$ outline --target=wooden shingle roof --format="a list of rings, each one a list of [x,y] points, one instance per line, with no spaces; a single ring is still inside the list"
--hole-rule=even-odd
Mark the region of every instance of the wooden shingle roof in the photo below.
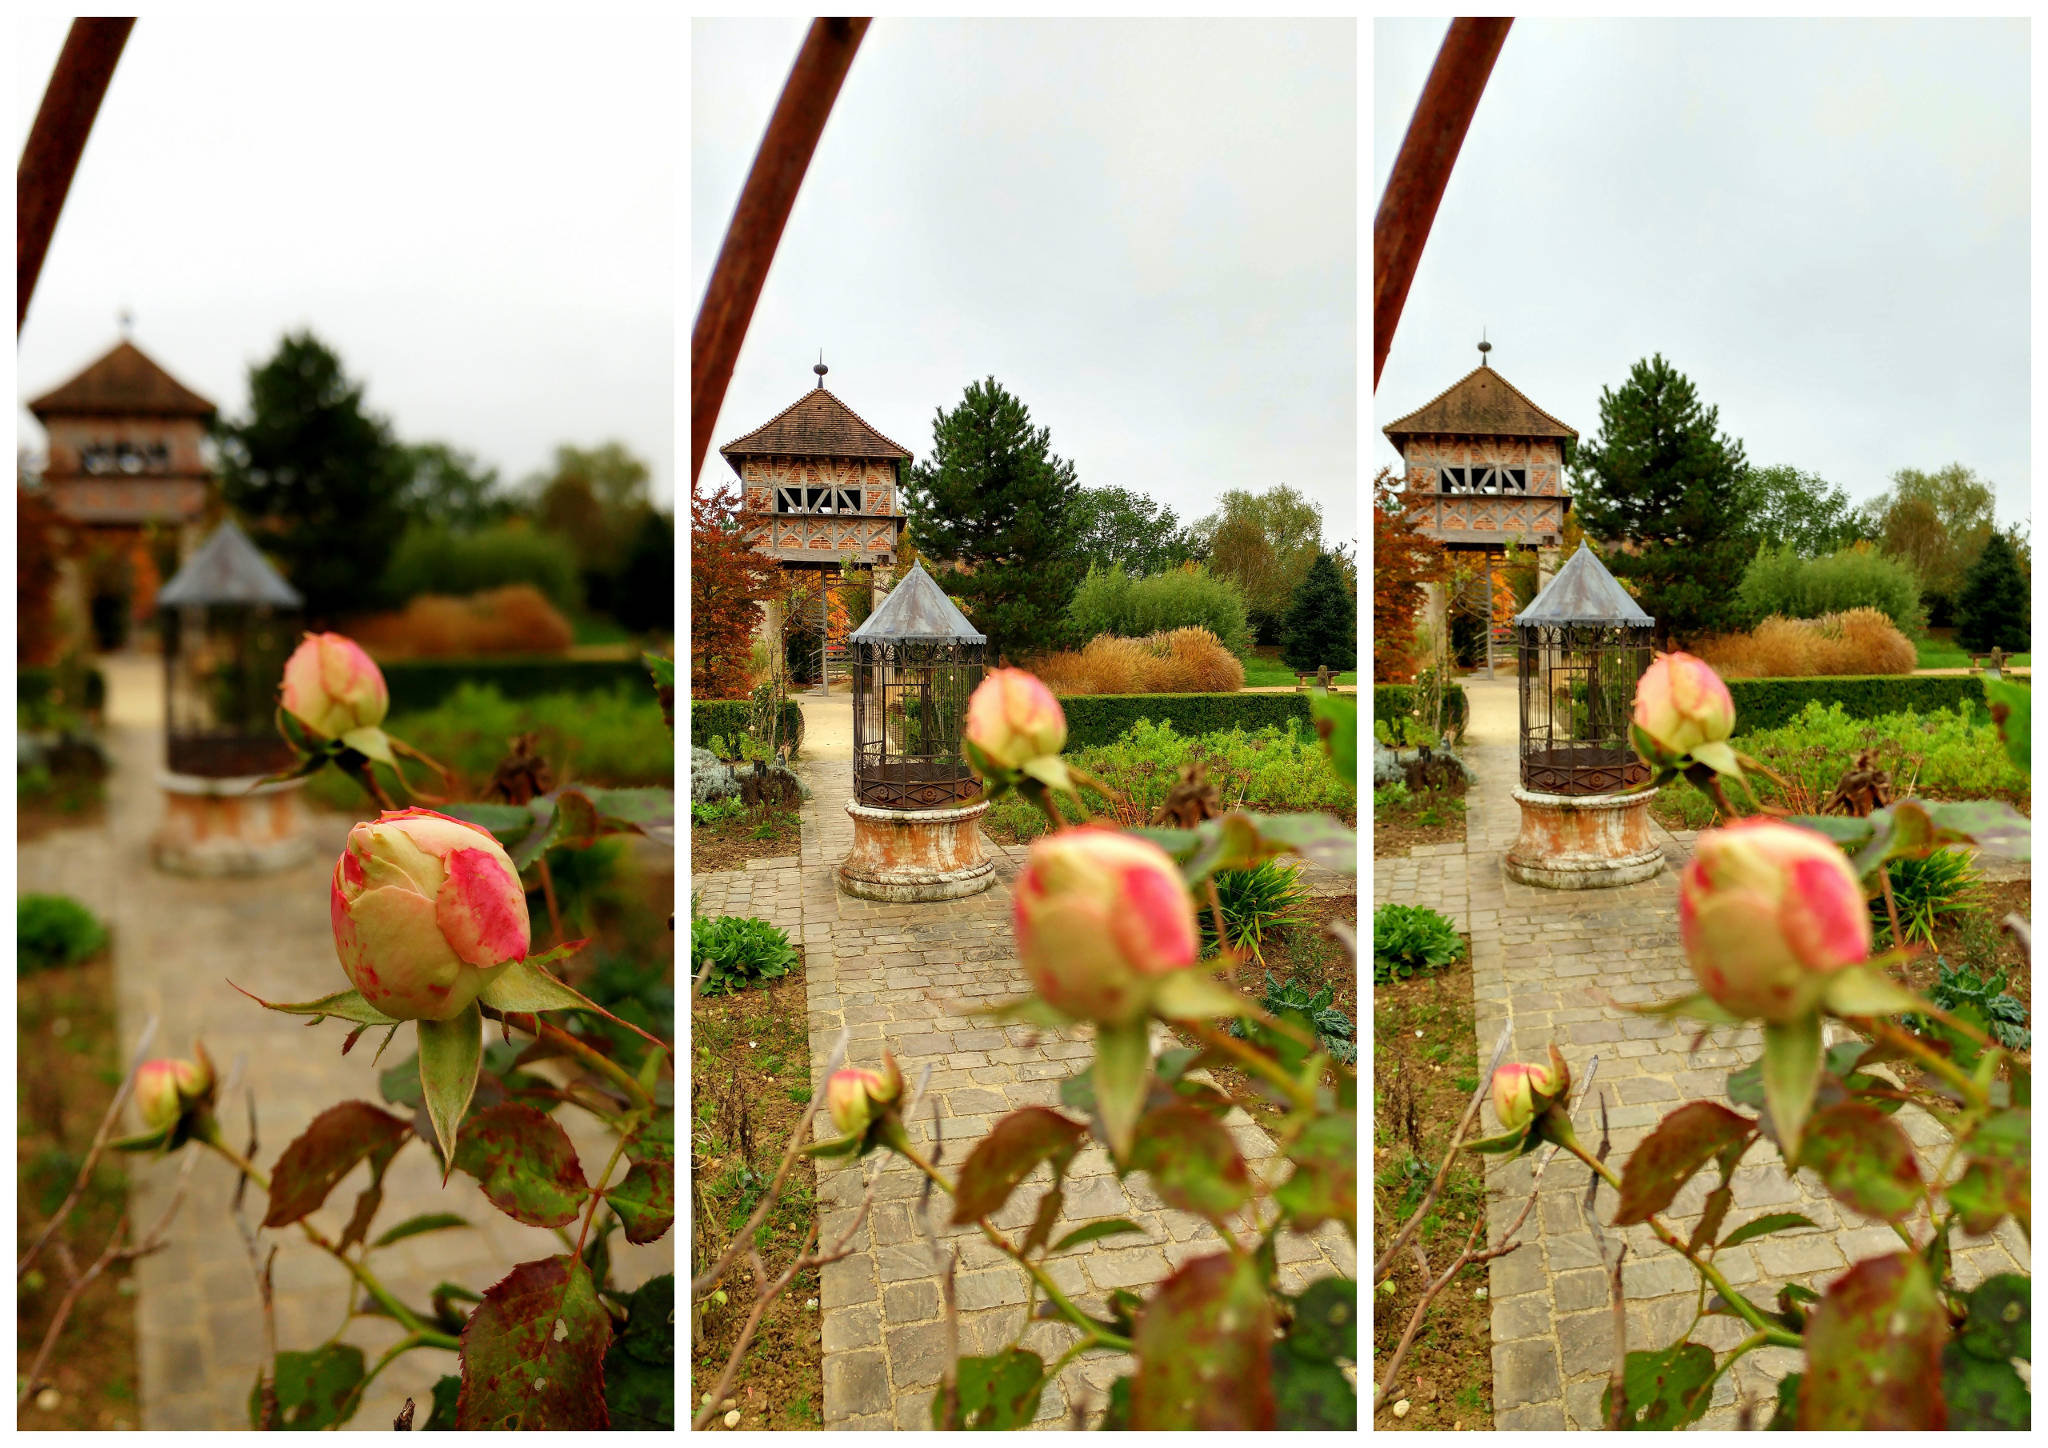
[[[1455,435],[1578,438],[1577,431],[1536,406],[1497,371],[1483,364],[1419,409],[1381,429],[1398,449],[1400,437],[1420,435]]]
[[[210,418],[216,411],[214,404],[177,381],[132,343],[124,340],[76,376],[28,404],[29,411],[41,421],[50,416],[140,416]]]
[[[779,456],[837,458],[911,459],[911,453],[870,426],[829,390],[818,386],[763,426],[719,448],[720,454],[737,468],[737,458]]]

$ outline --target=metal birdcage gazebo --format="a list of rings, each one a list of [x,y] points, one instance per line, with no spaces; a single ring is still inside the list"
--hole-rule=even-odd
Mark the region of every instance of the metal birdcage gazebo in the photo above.
[[[1558,795],[1602,795],[1630,789],[1648,779],[1650,771],[1630,747],[1629,726],[1636,684],[1650,662],[1653,621],[1583,543],[1514,623],[1519,663],[1520,722],[1520,780],[1524,789]]]
[[[961,737],[968,699],[983,677],[987,642],[920,565],[915,562],[875,611],[850,636],[853,677],[855,799],[863,805],[886,809],[933,809],[961,803],[978,793],[979,783],[961,751]]]
[[[968,701],[983,677],[988,643],[921,565],[915,563],[848,640],[853,674],[854,796],[845,805],[855,827],[852,847],[836,873],[842,889],[864,898],[901,902],[938,901],[976,893],[993,883],[994,865],[983,849],[978,820],[989,809],[961,747]]]

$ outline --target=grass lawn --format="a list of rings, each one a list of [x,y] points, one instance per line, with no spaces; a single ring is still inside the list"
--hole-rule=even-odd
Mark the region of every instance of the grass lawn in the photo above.
[[[1244,660],[1246,685],[1250,687],[1294,686],[1298,683],[1295,671],[1281,660],[1279,646],[1262,646],[1254,649],[1252,656]],[[1359,680],[1356,671],[1347,671],[1334,676],[1334,683],[1355,686]]]
[[[1916,667],[1924,669],[1935,668],[1967,668],[1971,666],[1971,655],[1947,636],[1915,639]],[[2031,653],[2008,655],[2008,663],[2015,667],[2031,667]]]

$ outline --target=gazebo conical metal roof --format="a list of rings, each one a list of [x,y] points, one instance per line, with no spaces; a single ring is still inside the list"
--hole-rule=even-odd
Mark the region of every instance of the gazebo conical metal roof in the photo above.
[[[1514,622],[1516,626],[1581,627],[1619,626],[1654,627],[1654,621],[1582,541],[1579,548]]]
[[[261,554],[234,521],[228,519],[193,554],[159,592],[157,600],[160,609],[192,605],[300,608],[304,599]]]
[[[910,571],[895,584],[882,603],[849,637],[856,643],[987,644],[986,636],[977,630],[919,562],[913,562]]]

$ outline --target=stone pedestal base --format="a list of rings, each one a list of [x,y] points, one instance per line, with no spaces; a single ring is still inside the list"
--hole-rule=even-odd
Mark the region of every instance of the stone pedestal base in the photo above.
[[[989,806],[985,801],[952,808],[916,810],[875,809],[850,800],[845,805],[854,825],[854,842],[846,859],[835,870],[840,889],[856,897],[899,903],[942,901],[983,892],[994,882],[994,864],[983,848],[978,822]]]
[[[198,876],[251,876],[291,868],[310,858],[313,850],[300,780],[260,785],[255,777],[217,779],[165,772],[157,778],[167,801],[164,823],[152,841],[152,855],[159,867],[173,873]]]
[[[1653,878],[1665,867],[1665,857],[1650,833],[1649,804],[1656,791],[1585,796],[1568,796],[1528,791],[1518,787],[1512,793],[1522,812],[1518,838],[1504,859],[1508,876],[1525,884],[1558,889],[1612,888]]]

